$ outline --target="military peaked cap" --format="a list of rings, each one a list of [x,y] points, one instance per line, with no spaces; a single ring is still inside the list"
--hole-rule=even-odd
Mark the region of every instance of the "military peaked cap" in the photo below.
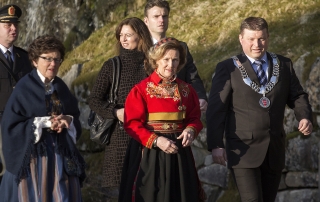
[[[0,23],[15,23],[20,22],[19,19],[22,13],[21,9],[18,6],[14,5],[7,5],[0,8]]]

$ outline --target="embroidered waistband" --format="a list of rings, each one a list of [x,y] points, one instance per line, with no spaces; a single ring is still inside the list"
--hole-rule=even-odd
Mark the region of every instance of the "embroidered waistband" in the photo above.
[[[148,130],[156,132],[165,133],[169,133],[182,132],[184,128],[184,124],[181,122],[173,121],[175,122],[165,121],[150,121],[148,122],[147,122],[146,126],[145,126]]]

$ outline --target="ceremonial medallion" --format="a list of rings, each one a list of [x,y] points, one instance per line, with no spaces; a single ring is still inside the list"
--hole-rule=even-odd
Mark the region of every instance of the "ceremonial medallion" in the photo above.
[[[259,101],[260,106],[264,108],[268,108],[270,105],[270,100],[266,97],[262,97]]]
[[[264,108],[268,108],[270,105],[270,101],[265,95],[273,90],[273,89],[278,82],[279,78],[280,71],[279,66],[279,62],[277,57],[275,53],[270,53],[273,63],[273,71],[271,77],[269,81],[266,85],[259,85],[250,79],[245,69],[237,57],[238,56],[233,56],[232,58],[236,67],[238,68],[241,73],[242,78],[245,84],[249,86],[254,91],[258,93],[263,95],[263,96],[259,101],[260,106]]]

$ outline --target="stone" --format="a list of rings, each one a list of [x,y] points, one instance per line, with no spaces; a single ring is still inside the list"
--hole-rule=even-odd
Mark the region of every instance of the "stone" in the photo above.
[[[81,123],[83,129],[84,128],[89,130],[90,128],[88,124],[88,118],[91,110],[88,105],[82,102],[79,102],[80,115],[79,119]]]
[[[202,166],[204,162],[205,157],[207,156],[209,152],[203,149],[197,147],[191,146],[192,151],[194,158],[196,167],[198,168]]]
[[[196,138],[196,140],[195,138],[192,144],[194,146],[200,148],[204,148],[204,147],[201,141]]]
[[[204,165],[207,166],[211,165],[213,162],[212,155],[210,154],[205,157]]]
[[[74,92],[75,97],[77,98],[79,102],[83,102],[84,104],[88,105],[88,99],[90,95],[91,90],[88,90],[88,86],[87,83],[83,83],[83,84],[73,86],[73,89],[72,89]]]
[[[280,182],[278,189],[279,190],[283,190],[287,188],[287,186],[285,182],[285,176],[287,175],[283,174],[282,174]]]
[[[296,75],[298,78],[302,86],[304,86],[303,79],[303,73],[305,65],[305,58],[310,55],[310,52],[307,52],[305,53],[298,58],[298,60],[294,62],[293,67],[295,71]]]
[[[320,199],[319,194],[317,189],[298,189],[300,190],[284,191],[278,192],[275,202],[320,202]]]
[[[216,201],[219,196],[220,195],[222,190],[219,187],[206,184],[202,184],[204,185],[202,186],[207,198],[206,201],[207,202],[211,202]]]
[[[215,185],[220,187],[225,188],[227,187],[228,171],[228,169],[224,166],[217,164],[212,164],[212,165],[204,167],[198,170],[198,173],[200,181],[207,184],[211,185]]]
[[[202,142],[202,144],[206,145],[205,146],[206,149],[207,147],[207,139],[206,130],[207,132],[206,128],[203,128],[200,132],[197,138],[198,140]]]
[[[317,132],[315,132],[310,135],[306,137],[305,136],[301,137],[300,134],[298,137],[288,140],[288,142],[286,152],[285,166],[288,171],[298,171],[317,170],[318,168],[318,164],[319,160],[318,158],[319,148],[318,144],[319,140],[319,137],[317,137]]]
[[[82,67],[82,64],[76,64],[72,65],[70,69],[65,75],[60,78],[65,82],[69,89],[71,89],[72,82],[80,75]]]
[[[305,171],[303,172],[288,172],[285,178],[285,184],[289,187],[318,187],[318,173],[314,172],[311,172]]]
[[[284,116],[284,120],[283,124],[286,135],[287,134],[292,132],[295,131],[298,125],[298,121],[296,120],[295,115],[293,110],[287,107],[285,109]]]
[[[308,80],[306,82],[306,92],[307,92],[309,96],[309,100],[312,107],[313,111],[318,113],[319,116],[320,108],[320,101],[319,103],[320,97],[320,84],[319,80],[320,70],[320,57],[317,57],[316,61],[314,63],[311,68],[311,72],[310,72]]]

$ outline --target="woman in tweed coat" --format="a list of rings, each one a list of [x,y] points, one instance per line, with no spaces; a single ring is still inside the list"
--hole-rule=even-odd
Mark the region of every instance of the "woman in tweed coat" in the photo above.
[[[114,193],[112,197],[117,197],[118,189],[120,184],[120,180],[123,162],[126,150],[130,137],[123,129],[122,125],[124,112],[124,104],[127,96],[132,87],[146,77],[147,75],[144,67],[146,66],[148,50],[153,45],[149,31],[143,21],[138,18],[133,17],[124,20],[117,26],[115,35],[117,40],[117,47],[121,64],[121,71],[118,92],[118,99],[117,104],[109,104],[107,108],[104,108],[107,102],[105,98],[109,93],[112,82],[113,68],[112,62],[109,58],[103,65],[99,73],[91,92],[89,103],[90,108],[104,118],[114,118],[119,120],[111,137],[110,144],[105,149],[105,156],[103,166],[103,181],[102,186],[108,188],[108,191]]]

